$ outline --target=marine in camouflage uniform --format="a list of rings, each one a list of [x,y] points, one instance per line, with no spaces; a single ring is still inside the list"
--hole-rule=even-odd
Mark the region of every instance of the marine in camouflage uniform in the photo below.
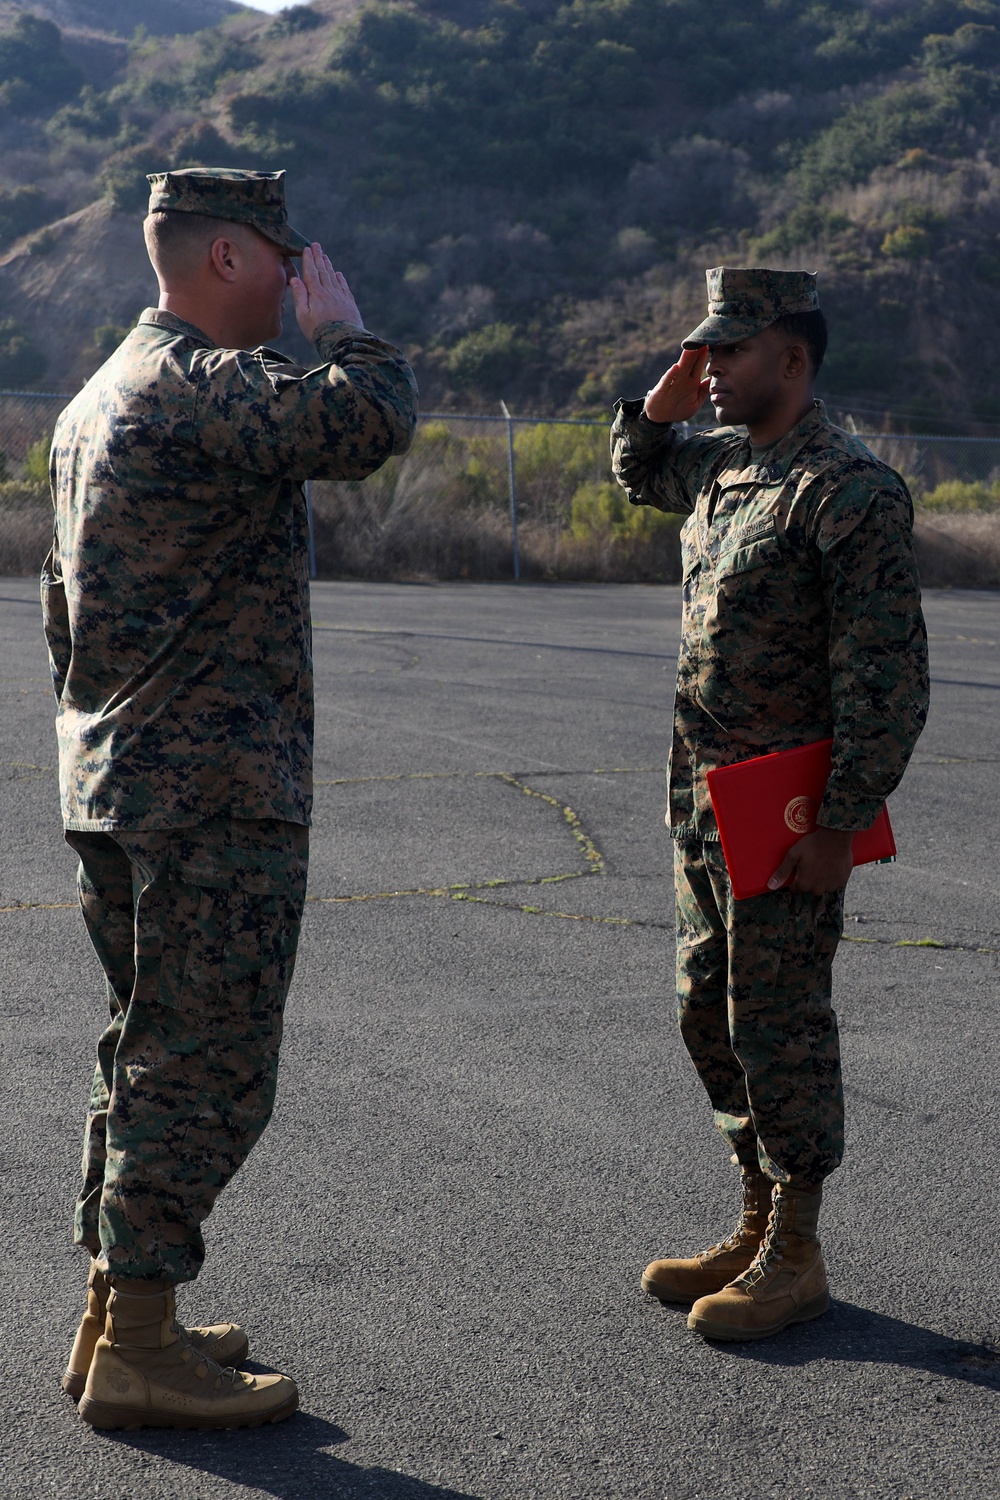
[[[831,971],[843,923],[843,889],[812,893],[781,888],[738,902],[733,899],[705,778],[711,769],[833,736],[832,770],[816,822],[827,830],[856,831],[868,828],[902,775],[927,713],[927,648],[911,541],[912,507],[904,482],[857,439],[831,425],[820,401],[776,441],[757,449],[744,429],[721,427],[685,436],[673,425],[649,420],[642,400],[620,400],[612,434],[613,470],[632,502],[682,514],[683,616],[668,782],[668,820],[675,850],[678,1003],[681,1035],[709,1097],[718,1127],[741,1165],[764,1174],[767,1197],[772,1183],[814,1189],[839,1165],[843,1152],[843,1100]],[[690,350],[749,341],[784,317],[818,310],[814,279],[810,274],[718,269],[708,272],[710,315],[684,342]]]
[[[198,327],[163,307],[151,309],[60,416],[53,442],[54,540],[42,577],[44,619],[57,702],[60,791],[67,840],[80,856],[79,891],[86,924],[107,979],[111,1021],[100,1040],[88,1115],[74,1239],[93,1254],[97,1276],[180,1282],[196,1277],[204,1255],[201,1223],[267,1123],[273,1105],[284,1000],[291,980],[305,892],[312,791],[313,689],[304,479],[361,479],[410,445],[415,419],[416,382],[400,351],[348,321],[329,321],[314,328],[317,364],[307,370],[271,348],[223,348]],[[287,224],[281,174],[201,170],[153,175],[150,213],[191,214],[249,227],[292,256],[310,244]]]

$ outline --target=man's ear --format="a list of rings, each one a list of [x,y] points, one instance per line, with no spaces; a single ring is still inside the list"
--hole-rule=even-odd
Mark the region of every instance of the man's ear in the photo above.
[[[792,380],[801,378],[803,374],[809,374],[810,364],[808,352],[803,344],[796,343],[787,347],[784,352],[784,372],[785,378]]]
[[[237,264],[238,248],[233,240],[224,237],[220,237],[213,241],[210,252],[210,259],[213,270],[223,280],[227,282],[235,281],[237,274]]]

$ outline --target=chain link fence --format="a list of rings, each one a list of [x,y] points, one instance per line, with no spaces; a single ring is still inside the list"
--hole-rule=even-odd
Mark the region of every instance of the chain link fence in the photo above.
[[[589,579],[671,582],[679,578],[678,518],[630,506],[609,473],[608,421],[511,416],[503,406],[501,414],[423,413],[412,450],[363,482],[315,482],[309,485],[312,576]],[[939,580],[924,562],[926,581],[1000,582],[982,571],[1000,544],[992,539],[1000,509],[1000,438],[858,432],[877,456],[907,477],[923,522],[943,536],[943,527],[974,539],[950,541],[951,571]],[[67,393],[0,391],[0,573],[35,572],[47,549],[50,520],[44,473],[45,447],[59,413],[70,397]],[[979,572],[969,571],[979,553]]]
[[[607,422],[446,413],[424,413],[411,451],[362,483],[315,482],[310,486],[318,573],[374,577],[491,577],[672,579],[676,574],[678,520],[631,507],[610,475]]]
[[[42,440],[50,437],[58,415],[71,398],[70,394],[12,391],[0,391],[0,452],[4,478],[16,479],[29,449]]]
[[[958,483],[991,486],[1000,485],[1000,438],[949,436],[930,434],[901,435],[860,432],[856,433],[876,456],[904,475],[919,506],[940,485]]]
[[[58,415],[70,398],[69,394],[14,391],[0,391],[0,575],[37,574],[49,548],[51,536],[51,513],[46,472],[49,441]]]

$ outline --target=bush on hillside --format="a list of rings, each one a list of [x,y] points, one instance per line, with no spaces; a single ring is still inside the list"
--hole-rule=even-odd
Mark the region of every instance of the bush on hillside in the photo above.
[[[237,166],[243,163],[245,152],[235,149],[231,142],[225,139],[214,125],[207,121],[202,120],[183,127],[171,141],[168,156],[171,169],[196,166]]]
[[[876,169],[897,161],[918,148],[949,149],[966,139],[970,128],[988,118],[1000,102],[1000,78],[958,67],[913,82],[896,83],[877,95],[849,106],[839,118],[803,151],[798,180],[807,196],[814,199],[840,186],[861,181]]]
[[[121,112],[119,106],[108,94],[100,92],[88,84],[82,88],[77,99],[65,106],[52,116],[46,127],[47,133],[55,140],[77,134],[89,140],[112,140],[118,133],[121,127]]]
[[[0,187],[0,249],[4,248],[45,223],[58,213],[59,207],[36,186],[21,186],[12,188]]]
[[[447,354],[446,367],[456,388],[485,398],[502,399],[507,386],[516,379],[520,368],[531,355],[531,347],[512,324],[494,323],[474,331],[458,341]]]
[[[13,389],[31,386],[39,380],[47,368],[47,361],[45,356],[11,317],[0,318],[0,386]]]
[[[83,76],[79,69],[67,59],[62,48],[62,34],[55,24],[32,14],[21,14],[9,29],[0,32],[0,108],[17,113],[47,113],[77,95],[83,82]]]
[[[189,98],[198,99],[212,92],[221,79],[230,75],[247,73],[261,61],[261,55],[255,47],[229,30],[213,29],[196,33],[196,51],[185,72],[184,82]]]
[[[167,170],[162,160],[162,152],[153,153],[149,145],[142,144],[114,153],[106,159],[101,174],[100,181],[104,195],[112,207],[118,211],[133,213],[145,208],[148,202],[149,194],[148,172],[156,170]]]
[[[278,14],[268,28],[270,34],[278,36],[302,33],[316,29],[324,24],[324,17],[309,4],[290,5]]]
[[[133,46],[125,79],[45,102],[50,121],[0,119],[14,186],[53,198],[53,213],[83,207],[95,178],[115,208],[138,215],[146,203],[145,171],[185,165],[288,166],[291,215],[332,246],[378,330],[414,352],[427,403],[493,406],[501,396],[520,410],[601,412],[617,393],[640,390],[702,309],[705,265],[755,262],[816,267],[834,336],[823,383],[829,390],[936,418],[961,401],[984,416],[1000,381],[1000,357],[985,340],[975,377],[930,348],[937,338],[952,352],[1000,314],[1000,74],[996,62],[1000,7],[994,0],[825,0],[716,0],[706,28],[704,0],[574,0],[572,4],[485,3],[457,8],[437,0],[367,0],[357,8],[296,4],[274,19],[249,13],[204,33]],[[23,231],[7,221],[33,210],[30,198],[8,201],[0,192],[0,246]],[[80,332],[74,379],[93,353]],[[49,242],[60,255],[74,231]],[[20,73],[7,82],[31,93]]]
[[[885,235],[880,248],[883,254],[895,258],[909,260],[922,260],[928,255],[931,242],[926,229],[910,224],[898,226]]]

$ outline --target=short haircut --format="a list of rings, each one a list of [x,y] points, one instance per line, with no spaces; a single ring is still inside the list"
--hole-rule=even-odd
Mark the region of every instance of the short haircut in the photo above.
[[[152,212],[145,220],[143,227],[148,254],[155,270],[162,276],[183,281],[195,273],[216,238],[239,239],[249,227],[234,221],[173,210]]]
[[[826,351],[828,340],[828,326],[824,313],[818,309],[806,312],[785,314],[770,325],[791,340],[805,344],[814,375],[820,370]]]

